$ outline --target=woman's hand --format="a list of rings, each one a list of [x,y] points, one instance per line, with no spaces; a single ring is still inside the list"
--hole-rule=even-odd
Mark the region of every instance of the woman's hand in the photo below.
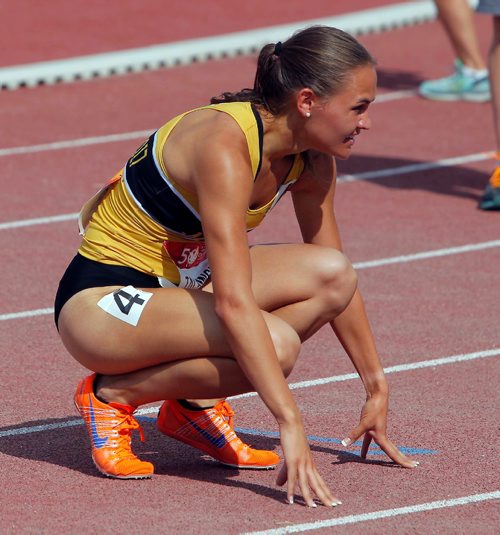
[[[387,427],[388,397],[388,393],[384,392],[375,394],[369,397],[365,403],[361,412],[360,423],[349,433],[348,437],[343,440],[342,444],[347,447],[364,435],[361,451],[361,458],[366,459],[367,453],[372,440],[396,463],[406,468],[414,468],[419,465],[419,462],[410,459],[403,454],[387,437],[386,431]]]
[[[277,479],[277,484],[281,486],[287,483],[287,500],[289,504],[294,504],[294,493],[297,485],[306,503],[310,507],[317,507],[313,497],[314,495],[326,506],[336,506],[342,503],[338,499],[334,497],[317,470],[303,429],[300,424],[280,424],[280,431],[281,442],[285,463],[281,469]]]

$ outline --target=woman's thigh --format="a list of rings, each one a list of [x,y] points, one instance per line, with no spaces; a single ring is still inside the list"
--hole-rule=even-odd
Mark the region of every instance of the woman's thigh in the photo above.
[[[62,341],[70,353],[85,367],[97,371],[102,368],[119,374],[171,361],[204,356],[233,357],[215,312],[213,295],[209,284],[203,291],[172,288],[147,288],[143,290],[153,295],[145,304],[125,299],[122,304],[141,313],[136,326],[132,325],[98,306],[98,302],[107,295],[110,300],[120,287],[91,288],[77,293],[62,308],[58,325]],[[337,264],[342,264],[343,256],[336,252],[305,244],[257,246],[251,249],[253,290],[258,304],[262,310],[275,344],[286,344],[288,338],[294,344],[296,334],[287,322],[271,312],[288,305],[308,300],[322,289],[323,279]]]
[[[212,292],[169,288],[149,288],[142,290],[153,294],[142,310],[137,325],[131,325],[99,307],[97,303],[106,296],[112,296],[121,287],[107,287],[84,290],[73,296],[63,307],[59,319],[59,332],[64,345],[76,360],[89,369],[102,373],[125,373],[160,364],[188,358],[217,356],[232,358],[232,354],[214,309],[214,300]],[[264,317],[276,347],[283,349],[280,356],[289,361],[289,347],[295,347],[297,336],[291,327],[283,320],[263,311]],[[135,302],[132,307],[140,306]]]

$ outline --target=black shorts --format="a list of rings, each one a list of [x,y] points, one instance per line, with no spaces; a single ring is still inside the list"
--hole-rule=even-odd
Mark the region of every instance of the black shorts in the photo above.
[[[160,287],[157,277],[143,273],[129,267],[117,265],[109,265],[88,259],[79,254],[77,254],[70,263],[59,284],[58,290],[55,298],[54,311],[54,318],[57,327],[60,312],[63,306],[72,296],[81,291],[88,288],[111,286],[126,286],[131,285],[140,288],[155,288]]]

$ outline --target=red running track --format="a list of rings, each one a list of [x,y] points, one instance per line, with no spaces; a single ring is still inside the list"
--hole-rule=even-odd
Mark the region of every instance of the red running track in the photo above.
[[[84,431],[70,403],[76,383],[85,372],[63,350],[48,313],[27,317],[25,312],[50,308],[59,277],[78,244],[75,220],[17,227],[11,222],[76,212],[84,200],[116,170],[140,142],[139,138],[127,141],[1,156],[3,191],[0,220],[3,283],[0,293],[0,353],[2,390],[0,423],[1,533],[52,533],[140,531],[147,533],[240,533],[320,522],[318,530],[333,519],[382,511],[392,516],[323,529],[338,533],[493,533],[499,520],[496,501],[470,503],[473,497],[498,490],[496,442],[500,340],[498,326],[499,244],[499,223],[498,214],[475,209],[492,164],[487,160],[456,166],[339,184],[336,208],[347,252],[354,263],[438,250],[446,256],[359,268],[360,282],[385,366],[406,365],[388,376],[392,390],[389,434],[398,445],[411,448],[422,465],[414,472],[396,468],[374,452],[367,464],[335,442],[356,424],[363,397],[360,381],[352,379],[320,386],[313,383],[294,392],[304,415],[318,466],[344,504],[336,510],[284,505],[284,492],[274,486],[276,474],[225,469],[180,444],[159,435],[152,420],[143,421],[147,442],[136,447],[139,455],[155,463],[157,475],[152,481],[121,482],[100,478],[92,464]],[[154,129],[178,111],[206,102],[210,95],[249,84],[255,59],[240,58],[110,79],[2,93],[0,149]],[[341,174],[364,172],[479,153],[493,148],[490,107],[486,104],[439,104],[409,96],[373,105],[373,129],[359,138],[352,159],[339,165]],[[422,78],[445,74],[450,65],[450,52],[438,23],[434,23],[362,38],[378,59],[381,94],[414,88]],[[308,342],[290,380],[294,383],[350,374],[353,367],[326,328]],[[289,202],[285,200],[251,238],[255,241],[298,240]],[[276,425],[257,397],[234,400],[238,426],[257,431],[276,432]],[[466,504],[395,516],[398,508],[466,497]],[[274,23],[314,16],[302,8],[272,15]],[[276,437],[247,435],[252,445],[280,449]],[[214,33],[241,28],[226,10],[220,26],[210,26]],[[477,17],[484,51],[489,39],[488,19]],[[71,54],[92,52],[86,39],[78,38]],[[413,364],[444,357],[449,359],[418,370]],[[189,36],[208,31],[192,19]],[[457,255],[451,248],[464,245],[478,247]],[[147,44],[144,40],[123,42],[123,47]],[[254,17],[253,27],[271,21]],[[127,2],[120,17],[132,16]],[[18,319],[3,319],[16,312],[22,313]],[[454,363],[456,354],[467,360]],[[99,46],[111,46],[101,37]]]

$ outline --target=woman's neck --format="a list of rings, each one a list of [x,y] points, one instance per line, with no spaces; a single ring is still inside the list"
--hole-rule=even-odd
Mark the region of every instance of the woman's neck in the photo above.
[[[272,115],[269,111],[258,109],[263,123],[264,135],[264,144],[263,148],[265,157],[269,158],[271,161],[302,152],[309,148],[301,138],[301,133],[303,129],[303,119],[299,118],[298,114]]]

